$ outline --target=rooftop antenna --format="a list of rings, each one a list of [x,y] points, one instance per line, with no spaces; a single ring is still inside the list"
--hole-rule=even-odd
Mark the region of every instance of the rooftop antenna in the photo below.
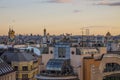
[[[89,29],[87,27],[86,31],[86,35],[89,36]]]
[[[83,40],[84,30],[83,32],[84,27],[81,28],[82,32],[82,48],[83,46]]]
[[[87,42],[87,46],[89,46],[89,42],[90,38],[89,37],[89,33],[90,33],[88,28],[87,27],[86,32]]]
[[[43,28],[44,26],[43,35],[46,36],[46,29],[44,25]]]
[[[13,30],[13,25],[11,26],[12,28],[11,29]]]
[[[9,26],[9,31],[10,29],[10,24]]]

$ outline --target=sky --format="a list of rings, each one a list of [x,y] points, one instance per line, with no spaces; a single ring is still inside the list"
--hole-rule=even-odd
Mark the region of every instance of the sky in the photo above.
[[[52,35],[56,35],[66,33],[71,33],[74,35],[80,35],[83,29],[85,35],[85,29],[89,29],[90,35],[94,34],[97,35],[99,34],[104,35],[109,31],[113,35],[119,35],[120,33],[120,0],[0,0],[0,35],[7,35],[8,33],[9,27],[14,29],[17,35],[18,34],[38,34],[43,35],[43,29],[46,28],[48,33],[49,33]]]

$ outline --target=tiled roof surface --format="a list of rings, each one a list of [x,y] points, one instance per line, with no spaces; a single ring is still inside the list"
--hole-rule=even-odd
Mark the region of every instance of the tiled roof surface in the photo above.
[[[3,53],[1,57],[3,57],[1,58],[7,61],[8,62],[15,61],[19,62],[24,61],[31,61],[36,59],[34,58],[36,57],[32,56],[32,54],[21,52],[5,52],[4,55]]]
[[[3,75],[4,75],[13,71],[14,71],[12,67],[5,62],[0,58],[0,76]]]

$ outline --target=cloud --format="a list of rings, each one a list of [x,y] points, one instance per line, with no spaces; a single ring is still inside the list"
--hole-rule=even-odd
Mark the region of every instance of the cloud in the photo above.
[[[120,6],[120,1],[112,1],[108,0],[104,0],[95,4],[97,5],[101,5],[112,6]]]
[[[45,2],[50,3],[69,3],[73,1],[71,0],[48,0]]]
[[[78,10],[74,10],[73,13],[80,13],[82,11]]]

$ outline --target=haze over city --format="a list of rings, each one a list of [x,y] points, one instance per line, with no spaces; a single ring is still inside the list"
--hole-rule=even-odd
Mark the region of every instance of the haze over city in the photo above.
[[[120,80],[120,0],[0,0],[0,80]]]
[[[86,27],[90,29],[90,34],[100,34],[105,35],[106,33],[106,32],[110,31],[112,35],[119,35],[120,27],[120,0],[0,0],[0,27],[1,27],[0,31],[0,35],[7,35],[8,30],[9,28],[9,24],[15,30],[16,34],[29,34],[31,33],[36,34],[40,34],[40,36],[43,32],[43,29],[46,28],[49,33],[52,34],[71,33],[74,35],[78,35],[81,34],[81,29],[82,27]]]

